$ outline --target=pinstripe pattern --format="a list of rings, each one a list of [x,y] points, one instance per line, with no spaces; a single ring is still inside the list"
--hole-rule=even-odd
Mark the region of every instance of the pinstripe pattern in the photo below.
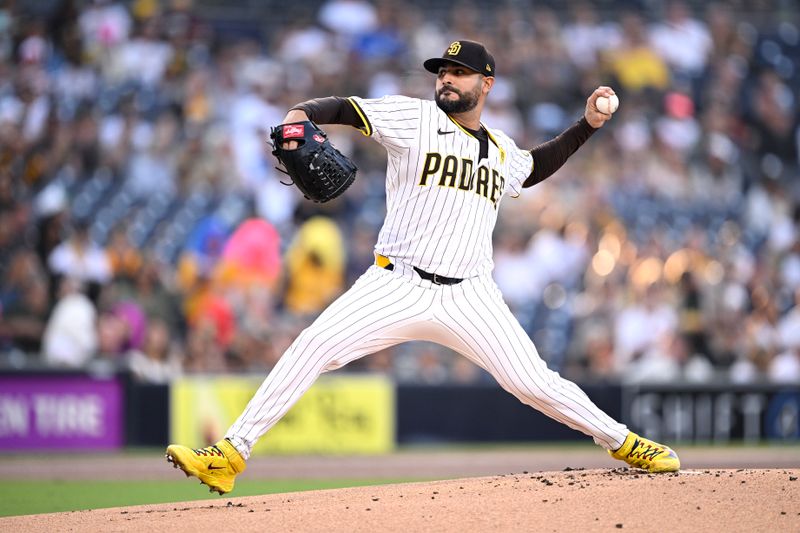
[[[451,296],[440,307],[446,318],[442,321],[460,341],[460,345],[444,344],[474,360],[478,359],[503,387],[522,402],[571,427],[593,437],[596,443],[608,449],[617,449],[628,435],[625,426],[616,422],[594,405],[576,385],[547,368],[533,344],[504,302],[494,282],[487,276],[472,279],[450,288]]]
[[[227,435],[247,459],[254,443],[275,424],[308,389],[321,373],[336,369],[370,353],[410,340],[428,340],[448,347],[460,353],[492,374],[501,386],[524,403],[565,424],[594,438],[595,442],[607,449],[617,449],[625,440],[627,429],[606,415],[575,385],[547,368],[532,343],[504,303],[497,287],[488,275],[469,279],[452,286],[437,286],[419,278],[406,265],[398,264],[394,273],[373,266],[296,339],[263,383]]]
[[[227,435],[236,445],[245,444],[240,450],[249,455],[249,450],[258,438],[278,421],[314,382],[321,373],[336,369],[356,359],[411,338],[398,338],[396,332],[421,320],[432,301],[432,294],[421,296],[412,284],[404,283],[387,271],[372,266],[351,288],[320,315],[316,321],[299,336],[283,355],[236,422],[231,427]]]
[[[444,276],[464,278],[490,273],[493,267],[491,234],[495,226],[500,201],[507,194],[517,197],[532,168],[532,157],[529,151],[519,149],[511,139],[499,131],[489,128],[491,139],[488,159],[479,161],[480,145],[478,140],[457,126],[434,102],[399,96],[386,96],[378,99],[350,98],[367,117],[372,127],[372,137],[387,149],[387,214],[376,245],[376,251],[397,261],[403,261]],[[469,190],[430,184],[420,187],[419,180],[423,173],[425,157],[430,153],[457,157],[460,162],[468,158],[473,166]],[[481,166],[488,168],[491,176],[494,171],[504,179],[496,205],[478,193],[475,176]],[[460,179],[460,167],[456,175]]]

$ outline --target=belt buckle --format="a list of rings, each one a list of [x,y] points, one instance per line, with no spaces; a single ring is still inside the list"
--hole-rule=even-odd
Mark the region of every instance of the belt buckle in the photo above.
[[[443,283],[438,279],[440,278],[437,273],[433,273],[432,282],[437,285],[443,285]]]

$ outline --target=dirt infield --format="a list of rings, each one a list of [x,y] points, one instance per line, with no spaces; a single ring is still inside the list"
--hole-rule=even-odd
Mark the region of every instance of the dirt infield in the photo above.
[[[624,468],[549,472],[534,472],[443,481],[316,491],[204,501],[25,516],[0,519],[0,530],[17,532],[52,531],[168,531],[172,533],[218,531],[351,531],[355,532],[430,531],[610,531],[614,530],[687,532],[704,531],[748,532],[757,531],[800,531],[800,469],[686,470],[676,474],[651,475]]]

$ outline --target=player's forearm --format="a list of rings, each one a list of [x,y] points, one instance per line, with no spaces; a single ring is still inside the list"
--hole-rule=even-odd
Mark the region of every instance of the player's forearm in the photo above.
[[[292,107],[292,110],[300,110],[306,113],[308,119],[318,124],[336,124],[349,125],[358,128],[362,127],[363,124],[355,109],[346,98],[331,96],[332,97],[319,98],[306,101]]]
[[[542,181],[557,171],[567,160],[596,130],[584,118],[582,118],[559,135],[551,140],[535,147],[531,151],[534,160],[533,171],[523,184],[523,187],[530,187]]]

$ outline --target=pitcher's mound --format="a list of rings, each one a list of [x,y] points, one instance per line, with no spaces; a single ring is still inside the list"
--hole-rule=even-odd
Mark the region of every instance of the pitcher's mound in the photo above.
[[[7,531],[65,531],[208,532],[273,531],[287,532],[324,531],[371,532],[456,531],[610,531],[623,528],[632,531],[800,531],[800,469],[685,470],[679,473],[653,475],[625,468],[609,470],[569,470],[557,472],[527,472],[501,476],[290,493],[247,497],[222,497],[214,500],[16,517],[0,519],[0,529]]]

